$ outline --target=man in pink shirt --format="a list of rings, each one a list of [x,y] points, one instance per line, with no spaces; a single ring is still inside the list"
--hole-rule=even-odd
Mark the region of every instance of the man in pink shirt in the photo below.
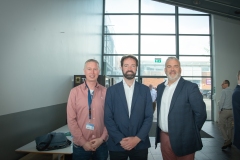
[[[67,105],[67,116],[68,126],[71,133],[73,137],[73,160],[90,160],[88,159],[97,160],[107,160],[108,156],[108,151],[107,146],[105,142],[108,137],[108,134],[104,124],[104,104],[106,92],[106,88],[98,83],[97,81],[100,71],[98,60],[90,59],[85,62],[84,71],[86,78],[85,82],[82,84],[73,88],[70,93]]]

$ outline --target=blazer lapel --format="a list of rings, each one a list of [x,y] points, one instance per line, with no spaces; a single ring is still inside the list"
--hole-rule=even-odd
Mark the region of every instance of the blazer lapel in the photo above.
[[[158,102],[156,103],[161,104],[162,95],[165,88],[165,83],[164,85],[165,81],[164,81],[162,85],[161,84],[161,88],[160,86],[158,91],[157,89],[157,98]],[[160,106],[160,105],[159,104],[159,106]]]
[[[177,98],[181,91],[183,86],[184,86],[184,79],[181,77],[177,85],[172,98],[169,111],[169,114],[172,109],[175,103]]]
[[[164,91],[165,87],[165,80],[159,87],[157,91],[157,115],[159,115],[160,110],[161,106],[162,95]],[[160,116],[158,116],[157,117],[157,122],[161,121],[159,120]]]
[[[128,107],[125,93],[123,83],[123,81],[119,83],[118,88],[119,96],[123,105],[123,107],[126,111],[129,116],[129,114]]]
[[[131,111],[133,111],[134,106],[135,108],[135,103],[136,103],[139,92],[139,84],[136,80],[135,82],[134,91],[132,101],[131,107]]]

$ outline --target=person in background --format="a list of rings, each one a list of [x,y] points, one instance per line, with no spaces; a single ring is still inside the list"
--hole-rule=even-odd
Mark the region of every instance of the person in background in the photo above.
[[[130,160],[147,160],[148,156],[148,149],[150,146],[150,142],[148,134],[152,125],[153,117],[152,101],[150,93],[148,87],[136,81],[135,77],[137,70],[138,65],[138,61],[136,57],[132,55],[122,56],[121,63],[121,67],[123,75],[123,81],[112,86],[107,89],[105,104],[104,119],[107,130],[108,130],[109,138],[107,141],[110,156],[110,160],[127,160],[129,156]]]
[[[108,138],[108,134],[106,128],[104,124],[104,104],[106,92],[106,88],[98,83],[97,81],[100,71],[98,60],[90,59],[85,62],[84,71],[86,78],[84,83],[75,87],[71,89],[67,104],[67,120],[69,129],[73,137],[73,160],[90,160],[88,159],[97,160],[107,160],[108,156],[108,151],[107,146],[105,142]]]
[[[155,89],[153,87],[151,83],[149,86],[149,87],[152,99],[153,113],[155,111],[156,107],[156,101],[157,93]]]
[[[194,156],[196,151],[201,150],[203,146],[201,140],[200,131],[205,121],[207,116],[206,111],[206,106],[204,102],[201,94],[199,90],[198,85],[189,81],[185,80],[181,77],[181,69],[180,62],[177,58],[173,57],[169,57],[166,61],[165,66],[165,73],[167,76],[167,80],[159,85],[158,84],[157,91],[157,128],[155,145],[160,142],[162,155],[164,160],[194,160]]]
[[[237,147],[240,151],[240,71],[239,69],[237,76],[237,82],[238,84],[234,90],[232,97],[233,116],[234,118],[234,132],[233,145]]]
[[[232,102],[232,97],[233,91],[230,87],[229,89],[230,84],[229,80],[224,80],[222,84],[222,91],[220,101],[218,102],[219,110],[219,128],[222,134],[224,141],[224,145],[223,143],[222,149],[226,149],[227,147],[231,147],[232,143],[233,126],[232,125],[233,121]]]

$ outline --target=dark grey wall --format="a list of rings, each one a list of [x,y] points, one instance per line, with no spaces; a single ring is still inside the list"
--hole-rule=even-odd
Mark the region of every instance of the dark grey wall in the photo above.
[[[26,154],[15,152],[15,150],[24,145],[34,140],[38,136],[48,133],[66,124],[66,103],[62,103],[64,104],[60,104],[52,106],[41,108],[26,111],[0,116],[0,126],[1,130],[0,139],[1,144],[0,147],[0,157],[6,160],[14,160],[20,158]]]
[[[101,66],[102,32],[102,24],[103,0],[40,0],[42,1],[24,0],[19,1],[13,0],[0,0],[0,66],[0,159],[7,160],[15,160],[24,155],[15,152],[16,149],[32,141],[38,136],[52,131],[66,124],[66,104],[70,90],[73,86],[73,75],[79,75],[83,74],[84,63],[88,58],[93,58],[99,61]]]
[[[101,66],[102,32],[102,0],[20,0],[0,0],[0,83],[0,116],[4,115],[53,105],[57,104],[66,103],[72,84],[73,75],[83,74],[83,70],[84,62],[88,59],[93,58],[99,61]]]

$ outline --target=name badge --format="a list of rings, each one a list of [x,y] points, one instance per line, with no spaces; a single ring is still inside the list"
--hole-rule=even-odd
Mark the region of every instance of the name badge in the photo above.
[[[93,130],[94,130],[94,125],[89,123],[87,124],[86,125],[86,129]]]

